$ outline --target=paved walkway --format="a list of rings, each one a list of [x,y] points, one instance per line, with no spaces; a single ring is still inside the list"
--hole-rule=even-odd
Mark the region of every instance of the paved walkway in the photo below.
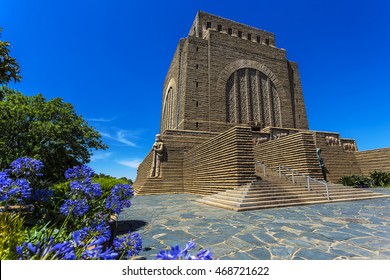
[[[185,194],[169,195],[136,196],[132,200],[132,206],[124,211],[119,217],[120,225],[120,232],[125,232],[131,229],[138,232],[142,236],[144,249],[140,256],[150,259],[154,259],[158,251],[179,244],[183,247],[190,239],[194,240],[198,248],[206,248],[211,249],[215,258],[242,260],[252,259],[269,260],[292,259],[297,260],[304,259],[315,260],[344,259],[390,259],[390,198],[385,198],[346,202],[241,212],[236,212],[212,207],[195,202],[197,196]],[[390,194],[390,189],[379,189],[376,191]]]

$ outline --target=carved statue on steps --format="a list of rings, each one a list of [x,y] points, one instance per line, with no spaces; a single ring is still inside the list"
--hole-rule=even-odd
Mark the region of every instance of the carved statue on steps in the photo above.
[[[150,174],[150,177],[154,178],[162,176],[161,175],[161,160],[162,162],[164,146],[159,133],[158,135],[157,133],[155,142],[153,145],[153,153],[152,166]]]
[[[327,182],[327,175],[329,172],[325,166],[324,161],[321,157],[320,152],[321,154],[321,149],[319,148],[316,149],[317,157],[319,164],[320,167],[325,181]]]

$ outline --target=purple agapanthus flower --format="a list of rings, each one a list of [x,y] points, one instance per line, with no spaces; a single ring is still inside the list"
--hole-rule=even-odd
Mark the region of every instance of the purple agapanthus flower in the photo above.
[[[31,197],[32,189],[29,182],[23,178],[19,178],[13,181],[5,172],[1,172],[0,177],[0,202],[6,203],[15,202],[20,204],[27,200]]]
[[[99,197],[102,195],[102,191],[99,183],[93,183],[91,179],[92,178],[87,178],[83,181],[78,180],[70,182],[70,185],[71,193],[84,196],[87,198]]]
[[[87,248],[81,255],[82,260],[83,259],[92,260],[114,260],[118,257],[118,253],[114,251],[111,247],[105,249],[102,245],[90,245],[92,246],[87,245],[88,250]]]
[[[19,259],[52,259],[69,260],[82,259],[97,260],[102,259],[107,260],[112,259],[116,259],[118,255],[111,247],[107,248],[102,245],[105,238],[101,236],[93,238],[93,241],[88,243],[84,241],[90,238],[83,239],[81,231],[72,232],[70,240],[65,241],[54,244],[54,241],[52,237],[47,241],[39,242],[39,240],[36,244],[24,242],[21,246],[16,246],[16,251],[19,256]]]
[[[83,240],[87,238],[92,239],[92,242],[104,243],[110,240],[111,236],[111,230],[109,226],[108,226],[106,222],[101,222],[99,223],[93,223],[92,225],[85,227],[80,230],[79,229],[80,235],[80,239]]]
[[[129,232],[126,236],[122,237],[114,238],[113,243],[115,250],[121,251],[125,251],[127,256],[125,257],[130,258],[139,254],[139,253],[142,249],[142,240],[141,236],[137,233],[131,233]]]
[[[174,246],[169,250],[165,251],[161,249],[158,254],[157,253],[156,259],[163,260],[212,260],[212,255],[211,251],[203,249],[199,251],[197,255],[193,256],[188,251],[191,249],[195,248],[196,244],[191,240],[191,241],[187,243],[185,248],[182,250],[179,245]]]
[[[130,199],[134,194],[134,192],[131,186],[127,184],[118,184],[114,186],[106,200],[106,208],[112,211],[113,213],[118,214],[122,211],[123,208],[130,207],[131,205]]]
[[[58,244],[54,245],[54,241],[53,237],[48,238],[50,239],[45,239],[43,242],[39,241],[34,244],[31,242],[25,242],[20,246],[16,246],[16,252],[19,256],[20,261],[21,260],[26,259],[44,259],[48,256],[57,256],[57,252],[61,244]]]
[[[83,166],[76,166],[72,168],[67,169],[65,172],[65,177],[67,180],[71,180],[73,179],[77,180],[81,180],[86,178],[93,177],[95,173],[94,173],[93,169],[86,165],[81,165]]]
[[[68,260],[75,260],[76,258],[75,248],[73,243],[69,241],[63,241],[65,242],[58,243],[52,247],[52,250],[50,250],[54,253],[54,257],[55,259]]]
[[[44,175],[40,172],[43,167],[44,167],[42,162],[39,160],[31,158],[19,158],[14,161],[10,164],[10,167],[9,172],[17,176],[23,176],[27,177],[35,175],[36,176],[42,176]]]
[[[83,216],[89,209],[88,202],[87,204],[87,199],[69,199],[64,202],[64,203],[60,208],[60,212],[65,215],[69,215],[71,212],[74,216],[78,217]]]

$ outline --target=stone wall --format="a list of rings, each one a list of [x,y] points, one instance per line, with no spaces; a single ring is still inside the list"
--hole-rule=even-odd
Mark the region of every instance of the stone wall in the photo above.
[[[357,152],[355,154],[358,163],[361,170],[364,175],[369,175],[370,172],[375,171],[379,171],[390,172],[390,148],[383,148],[379,149]]]
[[[143,161],[138,167],[137,172],[137,176],[133,184],[134,188],[137,189],[137,187],[143,186],[144,185],[146,180],[150,175],[152,165],[153,157],[152,151],[150,151],[147,155]]]
[[[152,164],[152,152],[150,152],[138,168],[137,177],[134,183],[136,194],[180,193],[184,193],[183,182],[183,161],[184,153],[194,147],[217,135],[219,135],[216,133],[176,130],[166,130],[165,133],[161,136],[164,146],[164,153],[160,170],[161,176],[158,178],[150,178],[150,171]]]
[[[185,84],[183,81],[183,63],[186,59],[185,55],[183,51],[183,47],[186,41],[185,39],[181,39],[176,49],[163,85],[162,106],[160,126],[160,131],[161,135],[166,129],[180,129],[184,128],[180,124],[180,119],[184,119],[184,110],[181,109],[185,98],[183,90],[183,84]],[[169,104],[168,93],[172,87],[172,103],[173,104]],[[170,105],[172,105],[171,111],[172,111],[171,117],[167,112]],[[172,126],[168,125],[172,122]]]
[[[323,159],[325,165],[329,172],[328,176],[328,180],[337,183],[341,177],[350,175],[354,174],[361,175],[361,171],[356,159],[354,151],[346,151],[342,144],[345,140],[340,138],[339,134],[335,133],[319,132],[313,132],[316,142],[316,146],[321,149],[321,156]],[[332,137],[336,139],[336,143],[329,143],[329,139],[327,142],[327,137]],[[348,141],[354,141],[353,139]]]
[[[259,144],[254,146],[254,153],[256,161],[265,163],[269,167],[275,168],[279,165],[283,165],[301,173],[316,178],[323,179],[316,155],[316,149],[313,134],[309,132],[298,132],[284,137]]]
[[[183,165],[184,171],[184,188],[186,192],[200,193],[215,192],[220,190],[233,188],[249,182],[255,178],[255,172],[252,139],[252,133],[249,127],[237,126],[193,148],[185,153]]]

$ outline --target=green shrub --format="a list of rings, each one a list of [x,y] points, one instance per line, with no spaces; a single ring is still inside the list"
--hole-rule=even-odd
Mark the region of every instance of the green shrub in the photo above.
[[[349,176],[345,176],[340,179],[339,182],[345,186],[361,186],[365,185],[367,186],[371,186],[371,179],[363,176],[357,175],[353,175]]]
[[[62,204],[63,204],[65,199],[66,199],[66,195],[70,190],[70,186],[69,182],[60,182],[62,183],[58,183],[52,186],[53,194],[53,196],[51,200],[52,203],[51,206],[52,209],[55,214],[59,212],[59,209]]]
[[[118,184],[127,184],[129,183],[128,180],[127,180],[123,178],[120,179],[104,177],[94,177],[93,180],[95,183],[99,183],[103,193],[102,197],[105,198],[108,196],[114,186]]]
[[[1,212],[0,215],[0,259],[3,260],[17,259],[19,257],[16,253],[16,246],[21,244],[24,240],[26,235],[24,228],[24,218],[18,213]]]
[[[370,172],[370,177],[374,186],[379,186],[383,187],[386,186],[390,186],[390,173],[386,172],[378,171],[373,171],[375,172]]]
[[[117,184],[127,184],[130,182],[129,181],[123,178],[119,179],[106,176],[108,177],[93,177],[93,182],[95,183],[99,183],[103,193],[102,198],[106,198],[111,191],[112,188]],[[63,183],[58,183],[53,186],[54,196],[55,200],[59,202],[59,203],[63,203],[63,201],[66,197],[66,192],[67,194],[70,190],[70,186],[69,182],[61,182]]]

